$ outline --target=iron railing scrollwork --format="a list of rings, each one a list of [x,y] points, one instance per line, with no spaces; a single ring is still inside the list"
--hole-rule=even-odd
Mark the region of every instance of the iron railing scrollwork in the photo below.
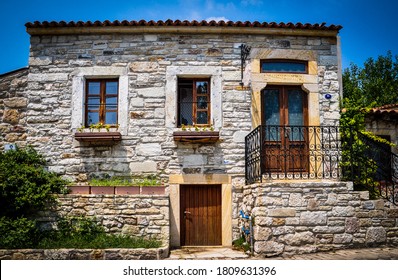
[[[246,183],[250,184],[264,180],[295,179],[338,179],[344,181],[352,181],[357,189],[365,189],[370,191],[371,196],[384,198],[396,204],[398,203],[398,156],[392,152],[390,147],[377,141],[368,135],[350,128],[335,126],[266,126],[260,125],[246,136],[245,142],[246,178]]]
[[[246,136],[246,182],[251,183],[265,179],[322,179],[331,178],[335,179],[340,177],[340,173],[339,162],[341,158],[341,146],[339,128],[335,126],[263,126],[259,126]]]
[[[342,135],[345,143],[346,147],[343,147],[344,153],[342,165],[343,167],[343,180],[348,180],[353,182],[356,189],[361,190],[369,190],[371,198],[376,198],[381,197],[395,204],[398,204],[398,155],[392,152],[390,145],[384,143],[365,133],[357,131],[351,128],[344,128]]]

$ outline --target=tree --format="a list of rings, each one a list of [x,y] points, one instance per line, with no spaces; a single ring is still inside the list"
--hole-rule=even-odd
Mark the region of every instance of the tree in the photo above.
[[[351,64],[350,68],[345,69],[343,76],[343,92],[342,109],[340,121],[342,136],[342,147],[343,159],[342,166],[346,179],[354,180],[354,185],[368,188],[372,197],[380,195],[375,190],[379,183],[374,179],[377,171],[377,163],[372,158],[373,149],[382,143],[391,145],[391,143],[369,132],[365,131],[365,117],[371,108],[389,104],[394,104],[398,103],[398,56],[393,56],[390,50],[385,57],[381,55],[376,59],[370,58],[366,60],[363,67],[359,67],[355,64]],[[372,142],[373,148],[369,147]]]
[[[398,55],[393,56],[390,50],[385,56],[381,55],[376,59],[368,58],[365,62],[363,68],[353,64],[343,72],[343,94],[344,98],[364,108],[379,106],[398,103]]]

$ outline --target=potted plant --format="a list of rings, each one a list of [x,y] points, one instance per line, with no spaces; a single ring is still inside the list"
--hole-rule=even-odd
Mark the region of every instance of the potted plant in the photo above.
[[[133,180],[137,183],[136,184],[140,186],[140,194],[147,195],[155,195],[164,194],[165,192],[165,187],[157,176],[153,175],[149,175],[143,178],[137,178]]]
[[[165,193],[165,187],[162,183],[160,179],[154,175],[134,177],[125,176],[123,177],[118,176],[110,177],[108,174],[100,178],[93,178],[89,180],[88,185],[72,185],[68,187],[71,190],[71,194],[104,194],[127,195],[133,195],[144,194],[146,195],[163,194]]]
[[[175,141],[185,142],[204,143],[213,143],[218,141],[219,139],[219,131],[215,131],[213,126],[200,126],[196,125],[192,126],[188,126],[182,125],[181,127],[181,131],[176,131],[173,133],[173,137]]]
[[[128,178],[115,176],[116,177],[103,178],[99,179],[97,178],[90,179],[91,191],[92,194],[139,194],[139,187],[134,185]]]
[[[88,127],[82,126],[78,128],[74,135],[76,140],[80,142],[84,142],[92,144],[103,145],[112,145],[121,140],[121,134],[118,130],[119,124],[112,125],[108,124],[98,123],[96,124],[92,124]]]

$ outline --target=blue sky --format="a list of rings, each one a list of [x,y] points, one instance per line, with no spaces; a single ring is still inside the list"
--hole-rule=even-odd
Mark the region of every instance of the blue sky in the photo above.
[[[20,68],[28,65],[29,47],[29,37],[25,30],[24,23],[36,21],[54,21],[137,20],[165,20],[169,19],[206,20],[214,19],[218,20],[274,22],[280,22],[322,23],[342,25],[341,35],[343,68],[348,67],[351,62],[362,66],[364,61],[368,58],[386,54],[389,49],[394,55],[398,55],[398,26],[397,22],[398,0],[303,0],[299,1],[291,0],[227,0],[223,1],[211,0],[106,0],[70,0],[66,1],[44,0],[0,0],[0,18],[3,25],[0,29],[0,74]]]

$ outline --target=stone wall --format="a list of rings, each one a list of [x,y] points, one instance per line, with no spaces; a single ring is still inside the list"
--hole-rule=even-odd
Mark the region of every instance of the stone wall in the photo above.
[[[390,114],[382,114],[378,116],[376,114],[375,116],[369,115],[365,117],[366,130],[371,132],[377,135],[385,136],[389,136],[391,142],[396,146],[391,147],[391,151],[396,154],[398,154],[398,119],[393,112]]]
[[[327,182],[318,183],[312,182],[305,183],[266,183],[249,185],[244,188],[241,209],[247,214],[251,214],[254,219],[254,250],[256,254],[266,256],[285,254],[300,254],[328,250],[364,246],[372,246],[386,244],[398,244],[398,208],[382,200],[369,200],[368,192],[353,191],[352,184],[343,182],[339,183]]]
[[[169,246],[170,232],[169,197],[162,195],[69,195],[59,195],[59,202],[55,209],[42,213],[39,219],[43,227],[51,227],[57,216],[81,216],[93,218],[103,226],[108,233],[123,234],[140,237],[154,238],[163,242],[163,246]]]
[[[312,52],[317,64],[317,76],[320,82],[316,90],[319,94],[320,111],[322,123],[331,124],[338,122],[338,84],[337,42],[335,38],[275,35],[209,34],[160,34],[52,35],[32,36],[29,65],[28,88],[25,95],[28,99],[27,123],[29,127],[28,142],[45,155],[52,170],[78,182],[87,181],[87,175],[143,173],[159,173],[166,181],[169,174],[185,174],[183,172],[244,174],[244,136],[252,129],[251,90],[240,90],[240,46],[243,42],[258,51],[277,50],[281,53],[288,50]],[[80,78],[119,76],[126,100],[122,100],[119,106],[126,106],[126,114],[121,118],[122,142],[111,147],[95,147],[84,145],[74,140],[73,134],[80,125],[82,111],[75,105],[83,99],[75,92],[83,89]],[[176,113],[175,103],[168,100],[168,77],[173,73],[180,76],[204,75],[210,76],[216,99],[212,101],[215,128],[220,131],[220,141],[215,144],[191,144],[174,142],[172,134],[176,127],[176,121],[169,113],[169,109]],[[323,96],[325,92],[332,93],[333,101],[325,100]],[[250,74],[246,72],[245,83],[250,86]],[[250,69],[252,62],[249,58],[245,69]]]
[[[24,68],[6,74],[0,75],[0,150],[2,150],[5,144],[16,144],[20,146],[25,146],[27,135],[26,115],[28,100],[26,96],[26,92],[28,69]]]
[[[13,250],[0,250],[0,260],[159,260],[167,258],[169,254],[169,247],[162,247],[164,248],[152,249],[76,249],[35,249]]]

